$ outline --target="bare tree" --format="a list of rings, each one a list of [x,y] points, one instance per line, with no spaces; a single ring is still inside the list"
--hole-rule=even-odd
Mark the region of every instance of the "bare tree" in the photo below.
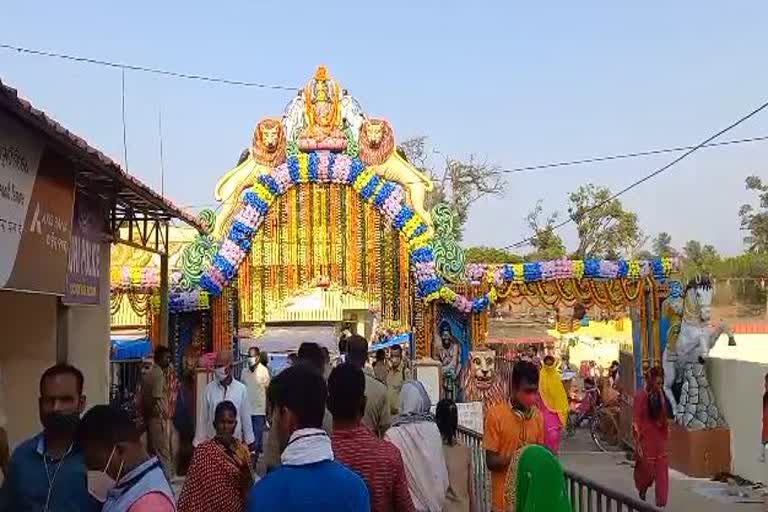
[[[439,167],[434,166],[429,160],[427,137],[421,136],[402,141],[399,149],[412,165],[433,179],[434,190],[427,196],[425,208],[430,211],[435,204],[442,202],[447,203],[456,213],[456,238],[460,241],[471,206],[482,197],[502,195],[506,184],[502,170],[496,165],[484,160],[479,160],[473,155],[467,160],[460,160],[443,155],[444,164]]]

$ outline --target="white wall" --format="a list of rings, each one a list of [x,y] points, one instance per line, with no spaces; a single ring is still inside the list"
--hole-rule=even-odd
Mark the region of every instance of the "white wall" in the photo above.
[[[7,429],[11,448],[40,429],[38,409],[39,379],[44,370],[56,362],[56,297],[51,296],[5,291],[0,291],[0,371],[2,371],[2,389],[8,423]]]
[[[762,398],[765,374],[768,373],[768,335],[762,334],[736,335],[738,347],[728,347],[726,339],[722,338],[711,353],[708,364],[709,378],[719,405],[730,427],[732,472],[749,480],[768,483],[768,465],[758,462],[762,425]]]

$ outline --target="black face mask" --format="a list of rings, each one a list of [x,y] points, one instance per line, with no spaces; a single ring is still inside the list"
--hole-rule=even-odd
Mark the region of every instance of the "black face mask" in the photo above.
[[[42,418],[42,424],[46,431],[62,434],[70,434],[75,432],[78,426],[80,420],[80,416],[78,412],[65,413],[59,412],[47,413]]]

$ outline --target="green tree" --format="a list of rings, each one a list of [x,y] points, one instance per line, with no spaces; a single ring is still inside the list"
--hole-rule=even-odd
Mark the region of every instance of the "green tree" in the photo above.
[[[579,245],[573,256],[580,258],[591,257],[616,257],[622,254],[631,257],[645,244],[647,238],[639,227],[638,217],[635,213],[625,210],[621,202],[613,197],[609,188],[592,184],[581,186],[569,195],[569,216],[576,223]]]
[[[671,236],[666,232],[661,232],[652,240],[652,249],[654,254],[659,257],[666,257],[674,255],[676,252],[671,245],[672,240]]]
[[[506,184],[502,170],[497,166],[485,161],[480,161],[471,155],[468,160],[460,160],[445,156],[442,167],[433,165],[429,157],[427,137],[420,136],[403,141],[398,149],[407,160],[419,170],[432,178],[434,189],[426,198],[425,207],[429,212],[436,203],[445,202],[456,212],[455,235],[457,241],[462,239],[464,226],[468,217],[471,206],[481,198],[502,195]]]
[[[540,198],[532,211],[524,219],[528,227],[534,234],[531,238],[530,243],[533,247],[534,251],[526,256],[526,260],[547,260],[560,258],[566,254],[565,246],[561,237],[555,232],[554,228],[559,214],[555,211],[542,220],[543,210],[542,201]]]
[[[476,246],[465,249],[465,257],[467,263],[487,263],[492,264],[515,263],[519,263],[523,261],[521,257],[510,252],[504,249],[484,246]]]
[[[750,233],[743,239],[748,251],[762,253],[768,252],[768,184],[764,184],[760,178],[756,176],[750,176],[745,179],[746,189],[758,192],[760,207],[758,212],[751,204],[745,204],[740,207],[739,214],[741,221],[741,229]]]
[[[702,246],[701,242],[694,240],[689,240],[685,245],[683,249],[684,260],[684,274],[687,276],[704,273],[709,274],[713,274],[721,260],[717,250],[711,245],[707,244]]]

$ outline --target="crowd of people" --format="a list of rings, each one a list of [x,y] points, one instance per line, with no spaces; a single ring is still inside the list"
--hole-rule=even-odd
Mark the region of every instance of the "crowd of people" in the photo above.
[[[39,408],[43,431],[18,446],[10,459],[0,495],[0,511],[245,512],[276,510],[465,512],[475,510],[474,468],[470,449],[457,441],[458,407],[450,398],[439,401],[434,409],[424,385],[413,377],[398,348],[390,349],[389,357],[377,352],[373,365],[369,364],[368,342],[355,334],[341,342],[342,357],[332,365],[328,351],[313,343],[302,344],[292,364],[273,377],[256,347],[250,349],[240,380],[234,378],[232,353],[217,353],[213,380],[205,387],[193,455],[179,494],[170,485],[172,470],[168,460],[168,394],[174,382],[166,377],[170,354],[162,346],[156,350],[153,365],[143,374],[141,423],[120,407],[97,404],[86,412],[82,372],[64,363],[51,367],[41,376]],[[521,360],[515,364],[509,376],[509,400],[490,405],[485,415],[483,442],[491,478],[493,512],[524,510],[570,511],[563,473],[557,458],[562,427],[568,415],[568,402],[557,361],[550,354],[537,363]],[[655,482],[657,506],[665,506],[668,492],[666,407],[658,369],[650,372],[646,388],[635,395],[635,428],[637,455],[635,481],[642,499]]]

